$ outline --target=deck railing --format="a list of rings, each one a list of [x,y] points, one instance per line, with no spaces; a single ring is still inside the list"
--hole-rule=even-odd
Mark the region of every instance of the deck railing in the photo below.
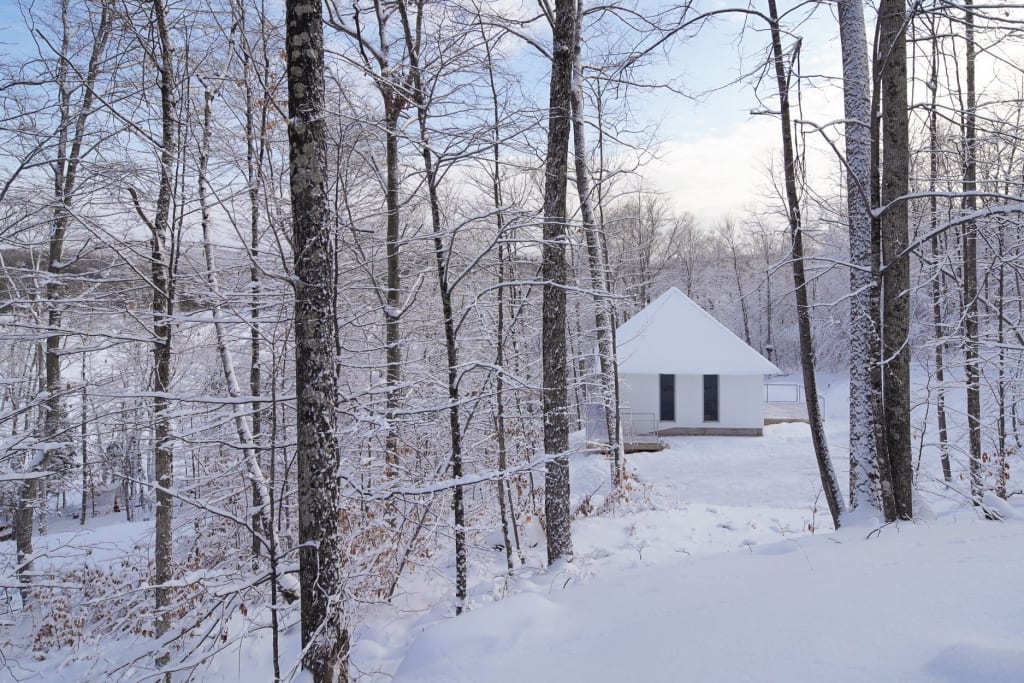
[[[766,402],[792,403],[805,402],[804,388],[802,384],[792,383],[768,383],[764,385],[764,396]]]
[[[637,413],[624,411],[620,415],[623,438],[627,442],[638,436],[648,436],[655,435],[660,426],[655,413]],[[586,404],[583,409],[586,439],[591,442],[602,443],[607,443],[607,430],[603,406],[599,404]]]
[[[630,437],[655,434],[660,426],[655,413],[639,413],[625,412],[621,415],[624,438],[628,440]]]
[[[801,404],[806,405],[806,396],[803,384],[793,383],[766,383],[764,386],[764,396],[766,404]],[[818,397],[819,409],[824,413],[826,405],[824,395],[819,392]]]

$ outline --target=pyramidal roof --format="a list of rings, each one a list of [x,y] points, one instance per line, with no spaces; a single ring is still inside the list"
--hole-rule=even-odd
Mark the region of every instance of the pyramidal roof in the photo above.
[[[678,289],[673,286],[618,328],[616,349],[620,373],[641,374],[716,374],[723,375],[778,374],[780,370]]]

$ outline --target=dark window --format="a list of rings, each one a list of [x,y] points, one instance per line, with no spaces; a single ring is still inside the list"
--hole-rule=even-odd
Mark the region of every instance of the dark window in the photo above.
[[[660,394],[660,415],[659,419],[663,421],[675,421],[675,375],[669,374],[659,374]]]
[[[703,375],[703,403],[704,421],[709,422],[717,422],[719,419],[719,375]]]

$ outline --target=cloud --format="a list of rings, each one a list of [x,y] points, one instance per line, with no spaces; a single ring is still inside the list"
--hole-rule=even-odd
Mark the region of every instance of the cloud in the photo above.
[[[658,158],[645,169],[645,179],[668,196],[679,210],[689,211],[705,224],[710,224],[728,215],[755,209],[773,208],[777,204],[776,185],[781,187],[782,179],[777,182],[770,177],[774,168],[781,174],[781,136],[779,119],[774,115],[740,116],[728,107],[699,105],[694,110],[672,121],[673,137],[659,146]],[[802,107],[791,112],[792,117],[822,125],[837,122],[842,116],[842,93],[833,85],[825,83],[820,88],[805,84],[801,97]],[[835,153],[820,133],[807,127],[797,141],[802,150],[806,148],[808,180],[813,183],[822,181],[836,171]],[[831,140],[841,146],[842,126],[827,126],[825,130]],[[763,106],[777,107],[777,100],[766,99]],[[756,107],[756,100],[748,90],[748,103]],[[684,121],[693,125],[686,131]]]
[[[689,211],[706,224],[732,213],[737,213],[756,202],[766,187],[767,170],[773,155],[779,153],[779,129],[777,121],[767,117],[760,117],[735,124],[725,132],[697,137],[688,140],[667,142],[662,145],[658,160],[654,161],[646,171],[647,180],[668,196],[679,210]]]

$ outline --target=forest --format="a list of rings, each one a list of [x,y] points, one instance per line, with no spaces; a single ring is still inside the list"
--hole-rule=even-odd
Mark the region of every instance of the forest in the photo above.
[[[253,638],[273,652],[264,680],[359,681],[348,660],[362,620],[399,597],[409,576],[432,576],[446,595],[436,606],[452,617],[472,609],[482,560],[497,548],[506,578],[533,562],[559,568],[574,562],[573,520],[643,504],[622,440],[614,330],[671,286],[679,289],[803,386],[826,527],[916,520],[921,458],[935,458],[948,497],[994,521],[1006,515],[1024,430],[1024,242],[1024,14],[1013,3],[965,0],[708,3],[643,0],[217,0],[17,0],[0,18],[0,678],[73,680],[200,680],[220,652]],[[709,104],[722,89],[743,94],[750,117],[772,122],[761,188],[735,187],[735,209],[714,218],[689,212],[656,170],[667,139],[652,101]],[[570,460],[588,448],[575,437],[593,414],[611,437],[595,447],[611,491],[599,504],[570,487]],[[848,443],[829,442],[818,382],[823,373],[849,379]],[[121,523],[137,535],[103,543],[55,534]],[[732,75],[712,85],[697,77],[703,68]],[[120,643],[118,657],[92,652],[101,642]],[[710,39],[730,48],[714,52],[689,49]]]

